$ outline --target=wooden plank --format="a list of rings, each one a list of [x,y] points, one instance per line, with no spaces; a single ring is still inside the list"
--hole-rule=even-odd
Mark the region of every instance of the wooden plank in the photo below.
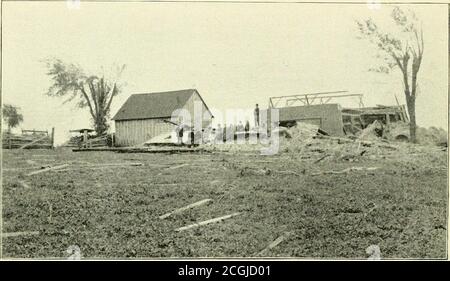
[[[19,180],[19,184],[21,184],[25,189],[29,189],[30,187],[25,181]]]
[[[61,169],[69,166],[68,164],[64,164],[62,165],[61,165],[50,167],[43,169],[32,172],[27,174],[27,176],[29,176],[45,172],[53,170]]]
[[[167,170],[173,170],[183,167],[190,165],[187,163],[185,163],[180,165],[174,166],[167,168]]]
[[[182,227],[176,229],[174,230],[178,232],[182,231],[197,227],[213,223],[222,221],[226,219],[236,216],[241,214],[238,212],[232,214],[216,218],[203,221]]]
[[[39,235],[39,231],[26,231],[22,232],[18,232],[2,233],[2,238],[13,237],[24,236]]]
[[[122,163],[108,163],[90,164],[80,166],[82,167],[98,167],[115,166],[143,166],[143,163],[137,162],[128,162],[130,163],[124,162],[120,162]]]
[[[291,232],[287,232],[285,233],[276,239],[272,242],[264,249],[257,254],[257,256],[260,256],[265,254],[271,249],[275,247],[285,240],[287,238],[292,234]]]
[[[51,147],[53,150],[55,146],[54,145],[55,128],[53,126],[51,134]]]
[[[311,176],[314,176],[326,174],[344,174],[353,171],[373,171],[379,169],[378,167],[350,167],[339,171],[332,171],[334,170],[329,171],[325,171],[316,173],[312,173]]]
[[[159,219],[164,219],[174,214],[180,213],[186,210],[196,207],[200,206],[207,203],[208,202],[212,201],[212,199],[203,199],[203,200],[193,203],[181,208],[179,208],[173,211],[160,216],[159,215]]]

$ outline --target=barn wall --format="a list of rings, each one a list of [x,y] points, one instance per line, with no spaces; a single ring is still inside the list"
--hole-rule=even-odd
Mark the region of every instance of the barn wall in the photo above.
[[[207,119],[202,122],[203,129],[204,128],[208,127],[211,123],[212,122],[211,117],[212,117],[210,112],[208,111],[206,106],[197,92],[195,92],[188,100],[183,108],[184,108],[190,112],[191,116],[191,120],[193,123],[194,119],[194,106],[195,102],[200,102],[202,105],[202,112],[203,116],[207,115]]]
[[[161,134],[170,132],[174,129],[174,125],[162,121],[165,119],[145,119],[143,120],[131,120],[115,121],[115,140],[116,146],[131,146],[141,144],[154,137]],[[170,120],[170,118],[165,118],[166,120]]]
[[[342,115],[341,110],[338,104],[323,104],[319,105],[300,106],[280,108],[279,117],[280,121],[287,120],[296,120],[314,124],[318,125],[324,130],[330,134],[336,136],[343,136],[343,126]]]
[[[309,123],[317,125],[322,129],[327,132],[331,135],[336,136],[344,136],[343,129],[342,112],[340,106],[337,104],[317,104],[319,105],[299,106],[283,107],[279,108],[279,121],[283,121],[294,120],[301,122]],[[266,115],[269,116],[270,114]]]

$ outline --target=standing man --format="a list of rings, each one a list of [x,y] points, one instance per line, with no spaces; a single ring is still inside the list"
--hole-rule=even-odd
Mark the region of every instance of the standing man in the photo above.
[[[250,129],[250,125],[248,120],[246,120],[245,127],[244,128],[245,132],[247,132],[248,133]]]
[[[243,132],[244,130],[244,126],[240,120],[239,123],[238,123],[236,131],[239,132]]]
[[[256,107],[254,111],[255,127],[259,127],[259,108],[257,103],[256,106]]]
[[[223,127],[222,129],[220,122],[217,126],[216,132],[215,136],[216,134],[216,139],[217,143],[223,143]]]

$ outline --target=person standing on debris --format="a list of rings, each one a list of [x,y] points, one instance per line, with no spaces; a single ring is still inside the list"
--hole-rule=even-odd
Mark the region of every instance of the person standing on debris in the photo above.
[[[217,129],[211,127],[210,133],[209,133],[208,137],[207,142],[211,144],[215,144],[217,139]]]
[[[226,142],[234,141],[235,127],[233,124],[230,124],[226,129]]]
[[[256,106],[254,110],[254,111],[255,127],[259,127],[259,108],[257,103]]]
[[[201,131],[200,130],[200,135],[199,139],[201,142],[202,143],[206,143],[210,140],[209,139],[211,132],[211,126],[207,126],[206,128]]]
[[[223,141],[223,127],[222,129],[220,122],[217,126],[216,133],[216,140],[218,143],[222,143]]]
[[[244,131],[244,127],[241,121],[238,122],[240,123],[238,123],[236,131],[239,132],[243,132]]]
[[[177,144],[181,144],[182,143],[183,131],[183,127],[181,124],[176,127],[176,128]]]
[[[244,130],[246,131],[244,132],[249,132],[250,128],[250,125],[248,120],[246,120],[245,126]]]

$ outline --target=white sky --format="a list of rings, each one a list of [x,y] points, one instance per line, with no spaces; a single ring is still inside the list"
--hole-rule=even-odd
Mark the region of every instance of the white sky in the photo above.
[[[343,90],[363,94],[366,107],[378,104],[395,105],[394,93],[404,103],[400,74],[395,72],[387,76],[368,72],[374,61],[368,42],[356,39],[357,33],[355,20],[370,17],[380,20],[388,18],[389,8],[369,9],[367,5],[305,4],[185,3],[81,3],[80,9],[68,9],[66,3],[3,2],[2,36],[3,76],[3,101],[20,107],[24,116],[23,129],[50,129],[56,127],[57,144],[63,142],[68,136],[69,129],[90,127],[88,109],[80,110],[72,104],[62,104],[62,100],[45,96],[49,81],[42,59],[54,57],[77,63],[91,71],[117,64],[128,65],[121,79],[127,83],[122,94],[112,103],[112,117],[130,94],[191,88],[197,88],[209,107],[221,110],[253,107],[256,102],[266,109],[269,96],[275,96],[334,90]],[[425,41],[425,52],[419,79],[420,91],[417,101],[417,117],[419,126],[434,126],[447,128],[448,102],[447,94],[448,80],[448,9],[446,5],[417,5],[412,8],[423,22]]]

